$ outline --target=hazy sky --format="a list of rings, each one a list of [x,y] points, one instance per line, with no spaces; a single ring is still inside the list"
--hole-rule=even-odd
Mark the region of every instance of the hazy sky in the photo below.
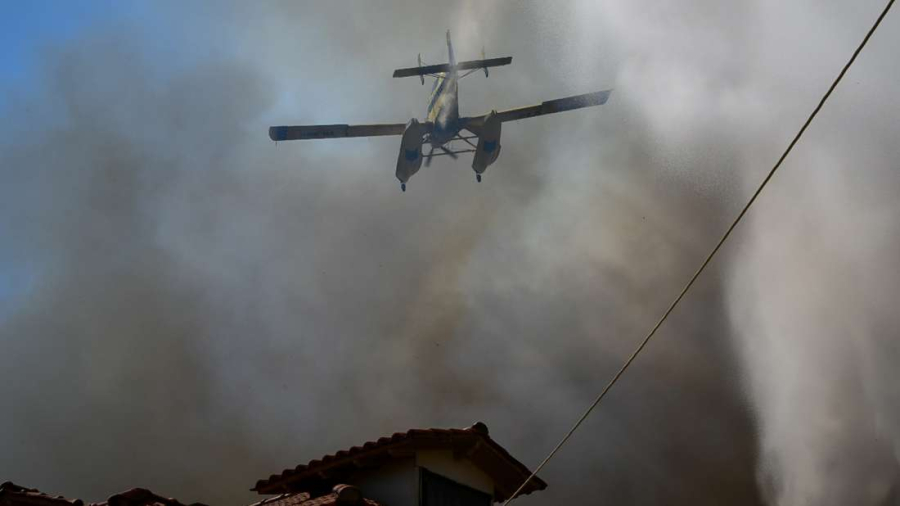
[[[638,2],[401,2],[33,3],[5,6],[0,24],[0,157],[0,394],[7,409],[0,421],[0,478],[93,502],[135,486],[190,502],[235,506],[257,500],[248,490],[257,479],[343,448],[411,427],[488,425],[494,438],[532,468],[553,447],[660,315],[774,162],[883,7],[882,1]],[[591,419],[541,474],[550,488],[519,503],[589,504],[900,505],[900,384],[897,380],[900,279],[900,114],[900,18],[893,12],[718,259]],[[503,153],[478,185],[466,159],[437,161],[414,176],[404,194],[394,176],[399,137],[271,144],[265,130],[272,124],[402,122],[424,115],[429,90],[415,79],[391,80],[394,68],[444,61],[449,27],[459,59],[512,55],[514,64],[461,81],[460,112],[470,115],[615,87],[605,106],[503,125]]]

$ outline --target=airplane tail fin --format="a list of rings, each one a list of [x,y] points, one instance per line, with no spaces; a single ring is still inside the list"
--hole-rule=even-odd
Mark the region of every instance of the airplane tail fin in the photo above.
[[[456,62],[452,45],[450,33],[449,28],[446,33],[446,38],[447,42],[448,52],[449,63],[450,67],[456,67]]]
[[[422,68],[422,64],[421,53],[419,53],[418,56],[418,68],[420,69]],[[424,75],[420,73],[421,74],[418,74],[420,78],[421,84],[424,85]]]

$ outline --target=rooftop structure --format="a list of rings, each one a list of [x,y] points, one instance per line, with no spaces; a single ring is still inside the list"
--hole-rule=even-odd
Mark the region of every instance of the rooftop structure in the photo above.
[[[0,506],[84,506],[84,502],[80,499],[69,499],[62,496],[51,496],[36,489],[20,486],[10,482],[5,482],[0,487]],[[98,503],[89,503],[89,506],[206,506],[200,503],[193,503],[189,505],[185,505],[175,499],[160,496],[147,489],[135,488],[124,492],[113,495],[105,501]]]
[[[62,496],[53,496],[43,493],[36,489],[20,486],[8,481],[0,484],[0,506],[83,506],[83,501],[79,499],[69,499]]]
[[[369,501],[397,506],[432,506],[438,498],[457,497],[461,504],[490,504],[494,501],[505,501],[530,475],[529,469],[513,457],[490,437],[487,426],[481,422],[464,429],[412,429],[331,454],[257,481],[252,490],[262,494],[281,494],[261,502],[256,506],[309,506],[320,504],[305,502],[333,494],[337,486],[349,485],[361,491]],[[546,488],[547,484],[535,476],[520,494],[526,494]]]
[[[134,488],[124,492],[113,495],[103,502],[99,503],[94,503],[90,506],[206,506],[201,503],[193,503],[186,505],[173,498],[168,498],[160,496],[147,489],[139,488]]]

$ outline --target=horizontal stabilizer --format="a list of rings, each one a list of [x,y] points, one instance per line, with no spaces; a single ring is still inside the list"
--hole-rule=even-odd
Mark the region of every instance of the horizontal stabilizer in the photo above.
[[[492,67],[502,66],[510,64],[512,60],[512,57],[500,57],[496,58],[477,60],[460,62],[456,66],[458,70],[465,70]]]
[[[417,67],[398,69],[394,71],[393,77],[397,78],[450,72],[452,67],[448,64],[437,64]],[[465,70],[501,66],[511,64],[512,57],[502,57],[496,58],[459,62],[456,66],[456,70]]]
[[[274,126],[269,128],[269,136],[274,141],[356,137],[402,135],[406,127],[404,123],[392,124],[352,125],[343,124],[298,126]]]
[[[435,65],[430,65],[418,67],[398,69],[394,71],[393,76],[394,78],[407,77],[422,75],[437,74],[435,73],[449,72],[450,68],[449,64],[439,64]]]

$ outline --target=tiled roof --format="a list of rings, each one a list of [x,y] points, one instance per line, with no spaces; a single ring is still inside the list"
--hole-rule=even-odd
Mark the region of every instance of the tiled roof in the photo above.
[[[410,456],[419,449],[451,449],[469,460],[494,480],[495,490],[495,500],[502,501],[512,494],[530,474],[529,469],[513,457],[503,448],[489,437],[488,428],[480,422],[466,429],[414,429],[365,443],[285,470],[281,473],[258,481],[252,490],[265,494],[283,492],[301,492],[319,487],[330,480],[337,480],[361,465],[377,460],[381,461],[399,456]],[[523,490],[522,495],[545,489],[547,484],[535,476]]]
[[[293,493],[286,493],[267,498],[261,501],[254,503],[249,506],[301,506],[311,498],[310,494],[306,492],[297,492]]]
[[[62,496],[51,496],[34,489],[23,487],[10,482],[5,482],[0,487],[0,506],[32,505],[37,506],[85,506],[81,499],[68,499]],[[113,495],[104,502],[96,503],[90,503],[91,506],[207,506],[200,503],[193,503],[189,505],[185,505],[174,499],[160,496],[147,489],[135,488],[124,492]]]
[[[334,487],[333,492],[316,498],[311,498],[310,494],[305,492],[300,492],[277,495],[256,503],[250,506],[355,506],[382,506],[381,504],[371,499],[363,498],[360,491],[355,487],[344,485],[338,485]]]
[[[160,496],[147,489],[139,488],[136,488],[111,496],[104,502],[92,504],[92,506],[186,506],[174,498],[168,498]],[[201,503],[193,503],[187,506],[206,506]]]
[[[83,501],[79,499],[68,499],[62,496],[53,496],[40,492],[39,490],[20,486],[8,481],[0,484],[0,505],[6,506],[23,505],[44,505],[49,506],[53,505],[66,506],[83,506]]]

